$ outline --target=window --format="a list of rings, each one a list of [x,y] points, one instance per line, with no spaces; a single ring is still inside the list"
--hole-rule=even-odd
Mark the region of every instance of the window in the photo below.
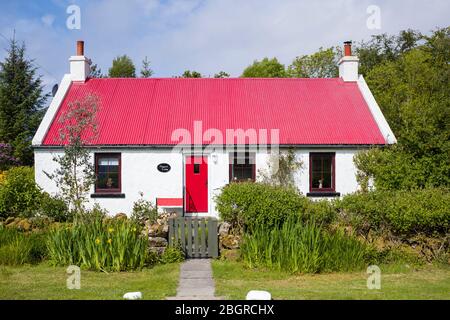
[[[255,154],[247,152],[235,152],[231,155],[230,164],[230,181],[255,181]]]
[[[335,192],[335,153],[310,153],[310,192]]]
[[[111,193],[121,193],[121,158],[120,154],[111,154],[97,153],[95,156],[96,178],[97,177],[95,188],[95,192],[98,193],[110,192]]]

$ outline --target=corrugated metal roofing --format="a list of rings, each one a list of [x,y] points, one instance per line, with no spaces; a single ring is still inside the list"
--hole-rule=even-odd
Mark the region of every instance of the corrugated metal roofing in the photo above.
[[[194,121],[201,121],[203,132],[212,128],[218,129],[226,139],[226,129],[255,129],[258,133],[262,129],[267,129],[270,138],[270,129],[279,129],[280,145],[333,145],[384,144],[385,141],[366,103],[355,82],[345,82],[339,78],[325,79],[263,79],[241,78],[219,79],[159,78],[141,79],[105,78],[101,79],[90,79],[83,83],[73,83],[61,105],[42,143],[47,146],[60,144],[58,138],[61,124],[57,121],[66,110],[69,102],[81,99],[89,93],[95,93],[99,98],[98,124],[99,134],[93,144],[100,145],[176,145],[180,140],[172,141],[172,134],[175,130],[183,128],[190,132],[193,143],[194,135]],[[203,144],[209,144],[211,140],[205,140]]]

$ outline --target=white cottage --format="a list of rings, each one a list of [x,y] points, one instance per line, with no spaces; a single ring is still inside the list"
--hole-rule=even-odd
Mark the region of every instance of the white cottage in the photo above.
[[[179,210],[183,215],[218,216],[213,198],[229,181],[256,180],[259,170],[267,168],[271,152],[292,148],[304,167],[297,173],[296,182],[301,192],[310,197],[338,197],[358,190],[353,157],[358,151],[372,146],[396,143],[396,139],[362,76],[358,75],[358,58],[351,55],[351,42],[345,43],[345,56],[339,61],[339,77],[327,79],[241,78],[216,79],[156,78],[145,79],[117,78],[89,78],[90,62],[84,55],[84,44],[80,41],[77,45],[77,55],[70,57],[70,73],[65,75],[34,138],[36,182],[46,191],[54,194],[58,192],[55,183],[44,174],[57,168],[52,156],[62,153],[62,146],[58,138],[59,118],[67,108],[69,102],[81,99],[89,93],[97,94],[101,103],[97,115],[99,134],[90,148],[97,173],[97,181],[90,194],[90,204],[98,203],[112,214],[120,212],[130,213],[134,202],[139,199],[140,193],[163,209]]]

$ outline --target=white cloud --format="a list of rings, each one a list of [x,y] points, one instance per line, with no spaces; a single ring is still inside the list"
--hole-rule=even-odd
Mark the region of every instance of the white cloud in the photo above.
[[[142,59],[146,56],[150,58],[156,77],[179,75],[186,69],[195,69],[206,75],[212,75],[222,69],[238,77],[243,69],[255,59],[277,56],[286,65],[296,56],[313,52],[319,48],[340,44],[346,40],[366,40],[374,33],[386,32],[392,34],[406,28],[420,29],[425,32],[439,26],[447,26],[450,13],[450,2],[445,0],[401,0],[397,1],[379,0],[339,0],[317,1],[283,0],[135,0],[125,1],[119,0],[77,1],[81,8],[81,30],[68,30],[64,27],[67,16],[64,4],[59,0],[62,14],[56,16],[48,15],[41,18],[10,21],[4,24],[0,21],[0,32],[9,35],[14,27],[18,38],[25,41],[29,49],[28,54],[47,71],[40,70],[48,83],[59,80],[68,69],[68,57],[75,52],[75,40],[84,39],[86,43],[86,53],[94,62],[99,64],[103,72],[107,72],[113,58],[120,54],[127,54],[131,56],[139,69]],[[367,7],[373,4],[381,7],[382,30],[370,30],[366,28]]]
[[[54,21],[55,21],[55,16],[50,14],[48,14],[41,17],[41,20],[45,26],[50,27],[52,26]]]

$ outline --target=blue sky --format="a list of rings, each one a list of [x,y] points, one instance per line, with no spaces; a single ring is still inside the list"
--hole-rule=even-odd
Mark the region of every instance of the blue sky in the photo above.
[[[44,0],[40,1],[20,0],[0,0],[0,49],[7,48],[6,38],[10,38],[16,29],[16,39],[26,42],[29,57],[34,59],[47,87],[59,82],[64,73],[68,72],[68,58],[75,53],[75,44],[78,39],[85,40],[86,55],[99,65],[105,74],[115,56],[123,54],[131,56],[139,70],[143,58],[148,55],[156,77],[169,77],[180,74],[187,69],[196,70],[207,76],[223,70],[234,76],[239,76],[244,68],[254,60],[274,56],[287,66],[296,56],[314,52],[320,47],[338,45],[349,39],[356,41],[369,39],[371,34],[384,33],[396,33],[400,30],[410,28],[426,32],[432,29],[449,25],[450,0],[331,0],[327,1],[297,0],[99,0]],[[81,10],[81,30],[69,30],[66,26],[67,15],[66,10],[70,4],[77,4]],[[370,15],[366,10],[371,4],[380,7],[381,29],[369,29],[366,23]],[[0,60],[4,57],[5,51],[1,49]]]

